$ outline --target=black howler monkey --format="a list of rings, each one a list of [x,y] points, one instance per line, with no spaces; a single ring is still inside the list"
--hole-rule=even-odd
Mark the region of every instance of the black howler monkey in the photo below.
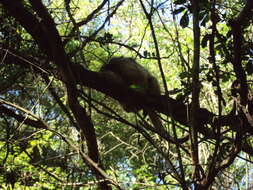
[[[135,89],[144,92],[148,95],[160,95],[160,87],[158,82],[156,78],[150,74],[148,70],[147,70],[136,62],[133,58],[121,57],[112,57],[107,64],[103,65],[100,71],[103,72],[107,72],[112,74],[115,79],[115,80],[119,80],[123,82],[126,86],[130,87],[134,85]],[[144,110],[149,116],[154,126],[158,129],[162,127],[162,124],[160,119],[157,114],[153,111],[149,110]],[[127,104],[123,102],[120,102],[125,111],[130,112],[135,112],[139,110],[133,105],[131,105]]]

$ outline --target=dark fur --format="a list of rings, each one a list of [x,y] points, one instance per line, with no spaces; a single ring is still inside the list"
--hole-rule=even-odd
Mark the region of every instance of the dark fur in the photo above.
[[[140,90],[144,92],[148,95],[160,95],[160,87],[158,82],[156,78],[151,75],[146,69],[137,63],[134,59],[130,58],[118,57],[114,57],[106,64],[101,68],[101,72],[106,72],[111,79],[120,81],[129,87],[132,85],[138,86],[137,90]],[[149,115],[150,119],[153,124],[157,129],[157,130],[161,132],[164,131],[161,120],[160,119],[154,111],[147,109],[143,111],[145,112]],[[140,110],[136,106],[131,104],[131,102],[120,102],[125,111],[130,112],[135,112]]]
[[[130,58],[118,57],[113,57],[108,63],[104,65],[101,69],[102,72],[110,72],[118,76],[118,78],[124,82],[127,86],[135,85],[137,86],[147,94],[158,95],[160,94],[160,87],[156,78],[151,75],[146,69],[137,63],[134,59]]]

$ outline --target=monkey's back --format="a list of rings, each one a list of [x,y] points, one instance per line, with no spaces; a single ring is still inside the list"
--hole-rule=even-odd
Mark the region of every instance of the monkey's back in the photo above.
[[[132,85],[136,85],[146,89],[147,87],[149,74],[147,70],[143,67],[141,65],[137,64],[135,60],[131,58],[117,57],[113,57],[108,63],[103,66],[101,70],[102,72],[109,71],[113,72],[119,76],[128,86]]]

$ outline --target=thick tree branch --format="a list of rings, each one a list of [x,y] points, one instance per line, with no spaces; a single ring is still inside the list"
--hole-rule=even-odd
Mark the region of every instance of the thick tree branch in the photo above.
[[[247,2],[245,6],[240,13],[236,18],[230,21],[231,29],[232,27],[233,39],[233,55],[234,55],[232,63],[234,68],[234,71],[236,75],[236,77],[240,84],[240,90],[239,88],[240,94],[240,100],[241,105],[245,106],[247,105],[248,95],[248,90],[247,79],[245,71],[242,65],[242,54],[243,34],[243,30],[247,25],[252,18],[253,14],[253,1],[249,0],[247,0]]]
[[[31,5],[36,14],[36,17],[34,14],[30,13],[28,9],[23,5],[24,1],[15,0],[11,1],[5,0],[0,0],[5,9],[8,10],[9,14],[17,20],[31,35],[35,40],[42,51],[57,65],[59,73],[63,80],[66,85],[70,107],[73,113],[80,128],[85,136],[87,144],[88,150],[89,155],[93,161],[98,163],[99,159],[99,155],[98,148],[94,126],[91,123],[91,121],[84,108],[78,103],[77,97],[76,81],[69,63],[71,63],[64,49],[63,44],[60,37],[55,24],[51,16],[47,10],[44,6],[41,1],[37,0],[30,0]],[[106,190],[110,190],[111,188],[108,183],[105,181],[100,183],[100,188]],[[98,179],[103,179],[103,178],[93,167],[93,170]]]
[[[245,6],[242,10],[238,16],[235,20],[236,22],[240,23],[240,25],[244,27],[244,26],[248,24],[251,19],[252,21],[253,15],[253,1],[251,0],[246,0],[246,4]]]
[[[193,28],[194,50],[193,60],[192,71],[192,102],[190,112],[190,123],[191,127],[190,128],[191,150],[191,154],[193,162],[194,167],[193,168],[193,178],[196,189],[197,189],[198,184],[201,179],[201,170],[199,162],[199,156],[198,135],[198,128],[203,127],[204,126],[199,125],[198,118],[198,112],[200,105],[199,101],[200,91],[200,82],[199,78],[200,70],[200,29],[200,24],[199,15],[200,9],[199,4],[201,3],[197,0],[192,0],[193,16]]]
[[[128,88],[117,81],[112,80],[106,75],[96,72],[90,71],[86,69],[82,66],[76,63],[70,63],[70,66],[73,72],[76,77],[77,82],[81,85],[95,89],[119,101],[133,102],[137,107],[146,107],[149,109],[155,110],[171,117],[176,121],[185,126],[189,126],[187,119],[187,114],[190,108],[182,102],[169,97],[163,95],[159,96],[147,96],[143,93]],[[209,125],[215,126],[218,121],[221,126],[230,126],[231,130],[235,131],[239,131],[244,130],[240,127],[241,125],[241,120],[239,116],[235,116],[225,115],[219,118],[213,113],[203,108],[199,108],[197,118],[200,126]],[[38,66],[42,64],[35,65],[34,60],[30,58],[25,58],[20,55],[16,56],[12,54],[8,54],[4,60],[4,64],[13,64],[24,67],[29,69],[32,65],[37,72],[45,73],[44,69],[42,69]],[[205,136],[210,138],[214,138],[215,134],[207,128],[199,128],[198,130]],[[244,131],[246,131],[253,135],[253,129],[249,126],[245,126]]]

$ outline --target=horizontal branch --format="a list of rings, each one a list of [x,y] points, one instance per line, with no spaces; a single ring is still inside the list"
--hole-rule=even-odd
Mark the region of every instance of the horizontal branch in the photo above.
[[[86,69],[82,66],[76,63],[69,63],[77,82],[81,85],[89,87],[101,92],[121,102],[130,102],[140,108],[147,108],[164,114],[170,117],[181,124],[185,126],[189,126],[187,118],[189,118],[189,114],[188,112],[189,106],[178,100],[162,95],[158,96],[150,95],[131,89],[126,86],[122,85],[119,81],[113,80],[105,74],[97,72],[90,71]],[[220,126],[230,126],[231,130],[238,132],[242,130],[241,125],[241,120],[239,116],[224,115],[219,118],[213,113],[203,108],[198,109],[198,116],[199,126],[203,126],[209,124],[214,127],[218,122]],[[20,56],[22,55],[17,56],[12,54],[8,54],[3,62],[6,64],[13,64],[24,67],[28,69],[32,66],[38,73],[42,72],[44,74],[44,70],[38,69],[36,65],[32,64],[33,62],[31,58],[25,58]],[[205,127],[199,128],[199,130],[203,135],[209,137],[213,136],[212,132]],[[253,129],[250,127],[245,128],[253,135]],[[43,63],[39,63],[38,65],[43,66]]]
[[[48,127],[43,121],[39,119],[40,120],[34,120],[20,114],[14,113],[16,112],[8,108],[2,104],[0,104],[0,112],[1,114],[5,114],[7,116],[15,119],[19,122],[23,123],[29,126],[40,129],[48,129]],[[28,114],[28,113],[29,112],[25,113]]]

